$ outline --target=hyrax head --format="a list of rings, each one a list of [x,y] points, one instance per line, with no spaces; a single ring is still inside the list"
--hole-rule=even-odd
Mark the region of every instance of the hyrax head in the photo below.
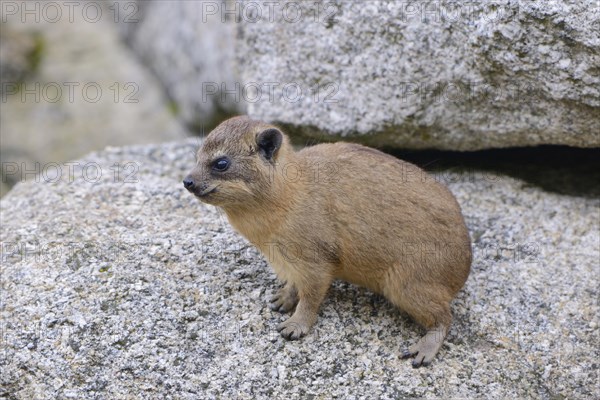
[[[249,206],[264,199],[275,195],[276,190],[273,184],[274,172],[277,164],[285,158],[289,147],[287,137],[274,126],[242,116],[232,118],[220,124],[207,136],[198,151],[196,165],[183,181],[184,187],[202,201],[206,203],[226,208]]]

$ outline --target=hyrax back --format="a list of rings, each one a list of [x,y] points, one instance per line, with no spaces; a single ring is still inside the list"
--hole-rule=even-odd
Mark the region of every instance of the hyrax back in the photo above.
[[[414,357],[413,366],[428,365],[439,349],[451,323],[450,302],[466,281],[471,263],[470,239],[458,204],[453,196],[444,186],[415,166],[374,149],[350,143],[321,144],[295,152],[284,134],[276,127],[244,117],[236,117],[222,123],[208,136],[199,150],[197,165],[184,181],[184,186],[203,201],[223,208],[233,227],[261,250],[286,286],[272,299],[272,308],[284,311],[295,309],[294,315],[278,327],[285,338],[296,339],[307,333],[316,320],[319,308],[333,279],[342,279],[368,288],[383,295],[425,327],[428,333],[402,355]]]

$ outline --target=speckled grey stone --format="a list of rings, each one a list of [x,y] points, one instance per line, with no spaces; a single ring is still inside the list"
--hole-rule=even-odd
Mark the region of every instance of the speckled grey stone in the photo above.
[[[28,182],[19,184],[0,201],[1,231],[0,298],[0,397],[11,399],[118,399],[141,398],[189,399],[210,398],[269,399],[290,398],[388,399],[409,398],[439,399],[599,398],[598,363],[600,359],[598,289],[599,232],[598,199],[549,193],[521,181],[492,173],[445,173],[435,176],[447,182],[462,206],[474,243],[474,260],[471,277],[452,305],[455,320],[448,339],[430,368],[412,369],[409,361],[399,359],[400,351],[424,332],[417,325],[378,296],[349,284],[335,283],[323,305],[318,322],[307,337],[297,342],[286,342],[274,330],[285,317],[268,309],[267,299],[279,286],[265,260],[230,228],[217,209],[202,205],[182,188],[181,179],[194,162],[194,141],[169,144],[110,149],[84,157],[79,165],[93,165],[104,173],[100,179],[81,179],[80,170],[58,183]],[[135,166],[128,174],[114,165]]]
[[[444,1],[432,2],[338,0],[329,2],[280,2],[271,23],[265,15],[258,22],[246,19],[241,22],[237,53],[243,82],[279,83],[275,98],[265,95],[248,104],[248,112],[252,117],[282,124],[291,131],[318,138],[355,136],[363,142],[402,148],[432,148],[462,150],[546,144],[559,144],[582,147],[600,147],[600,4],[596,1],[578,0],[467,2]],[[281,93],[287,83],[290,94]],[[269,10],[265,1],[260,9]]]
[[[30,46],[37,59],[37,68],[25,75],[21,87],[16,86],[23,76],[12,74],[2,76],[2,86],[7,88],[1,98],[0,127],[1,137],[0,158],[2,162],[0,196],[4,195],[11,185],[30,171],[42,170],[48,164],[66,162],[109,145],[145,144],[186,138],[187,131],[170,110],[159,82],[123,44],[113,22],[114,13],[106,8],[97,21],[85,17],[86,3],[91,16],[100,4],[111,6],[109,2],[28,2],[2,2],[2,10],[16,10],[2,15],[3,36],[5,29],[12,33],[1,41],[0,49],[3,73],[6,56],[13,63],[19,63],[18,51],[26,51]],[[7,163],[15,163],[19,170],[18,177],[5,175]],[[48,16],[61,15],[55,22]],[[19,37],[30,37],[31,44]]]
[[[322,139],[348,137],[379,146],[465,150],[546,144],[560,144],[582,147],[600,146],[600,24],[600,7],[597,2],[578,0],[566,3],[558,0],[529,2],[513,0],[462,3],[453,1],[430,2],[341,0],[322,2],[278,1],[181,1],[158,0],[150,2],[136,1],[135,23],[120,21],[120,28],[131,47],[157,75],[187,124],[199,130],[216,122],[225,115],[243,113],[283,125],[292,134]]]
[[[235,59],[235,45],[236,25],[233,18],[225,19],[226,6],[235,9],[224,0],[204,1],[182,1],[174,2],[169,0],[137,1],[131,1],[131,12],[135,9],[135,17],[129,20],[121,19],[119,24],[120,30],[131,48],[157,76],[161,81],[167,93],[176,104],[181,118],[188,124],[198,129],[219,121],[226,114],[245,114],[246,103],[235,96],[225,94],[240,85],[240,72]]]

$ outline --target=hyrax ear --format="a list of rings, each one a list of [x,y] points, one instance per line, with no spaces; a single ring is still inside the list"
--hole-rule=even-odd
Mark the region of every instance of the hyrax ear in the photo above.
[[[256,141],[258,146],[259,152],[267,161],[272,161],[277,152],[280,148],[283,140],[283,134],[279,130],[274,128],[270,128],[265,130],[258,134]]]

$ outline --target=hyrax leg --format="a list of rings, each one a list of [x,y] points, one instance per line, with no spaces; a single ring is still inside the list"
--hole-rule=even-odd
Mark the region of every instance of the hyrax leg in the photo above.
[[[278,291],[271,299],[270,307],[273,311],[288,312],[292,310],[297,305],[298,301],[298,292],[294,284],[290,282],[286,282],[285,286]]]
[[[407,312],[413,319],[427,329],[427,333],[416,343],[411,346],[402,353],[402,358],[414,357],[412,364],[413,367],[428,366],[431,362],[441,347],[446,336],[449,330],[452,319],[449,302],[451,297],[445,292],[444,288],[421,285],[419,289],[409,289],[402,293],[390,296],[390,300],[400,308]]]
[[[422,337],[419,341],[411,346],[402,353],[402,358],[408,358],[414,356],[412,363],[413,367],[417,368],[421,366],[428,366],[432,361],[439,350],[448,331],[449,326],[440,325],[427,331],[426,335]]]
[[[305,335],[314,324],[316,322],[319,308],[333,279],[325,279],[321,276],[320,279],[308,279],[298,286],[298,294],[299,300],[294,313],[289,319],[278,325],[277,329],[285,339],[296,340]]]

